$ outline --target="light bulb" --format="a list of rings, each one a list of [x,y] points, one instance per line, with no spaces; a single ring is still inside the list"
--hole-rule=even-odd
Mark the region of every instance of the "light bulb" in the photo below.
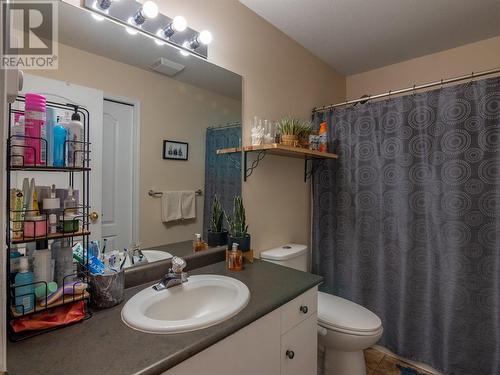
[[[184,50],[180,50],[180,54],[183,56],[189,56],[190,54],[190,53]],[[184,48],[189,49],[190,47],[190,43],[187,41],[185,41],[182,45]]]
[[[164,46],[166,43],[158,39],[154,39],[155,43],[159,46]]]
[[[156,3],[150,0],[148,0],[142,5],[141,12],[145,18],[151,19],[156,18],[159,12],[158,7]]]
[[[135,35],[139,32],[131,27],[125,27],[126,32],[131,35]]]
[[[92,18],[93,16],[94,20],[98,21],[102,21],[104,20],[104,16],[93,13],[92,14]]]
[[[175,16],[172,22],[172,27],[174,31],[180,32],[184,31],[187,27],[187,22],[185,18],[181,16]]]
[[[207,30],[203,30],[199,35],[197,39],[199,40],[199,42],[205,45],[209,45],[212,41],[213,38],[211,32]]]
[[[93,3],[92,7],[95,9],[103,11],[107,11],[112,4],[113,0],[97,0]]]

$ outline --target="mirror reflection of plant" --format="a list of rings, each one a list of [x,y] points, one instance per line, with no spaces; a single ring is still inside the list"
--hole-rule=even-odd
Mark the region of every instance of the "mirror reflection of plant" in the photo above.
[[[214,232],[222,232],[223,220],[224,216],[224,212],[217,194],[215,194],[213,200],[212,206],[211,223],[211,231]]]
[[[230,234],[234,237],[241,238],[239,237],[243,237],[247,236],[248,226],[246,223],[246,216],[245,209],[243,205],[243,201],[241,196],[235,196],[234,199],[233,213],[232,217],[228,216],[226,212],[223,213],[228,223],[229,227]]]

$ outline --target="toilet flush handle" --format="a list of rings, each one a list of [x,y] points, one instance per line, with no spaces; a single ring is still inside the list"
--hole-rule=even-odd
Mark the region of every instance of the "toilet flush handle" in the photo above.
[[[300,312],[304,313],[302,314],[307,314],[308,312],[308,307],[305,305],[301,305],[300,308]]]

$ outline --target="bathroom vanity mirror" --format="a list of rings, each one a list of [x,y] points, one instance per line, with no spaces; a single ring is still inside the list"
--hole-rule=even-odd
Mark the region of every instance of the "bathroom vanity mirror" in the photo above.
[[[81,120],[88,129],[90,155],[88,180],[75,171],[68,182],[68,174],[37,171],[20,171],[12,174],[12,185],[22,189],[24,177],[35,178],[36,187],[56,185],[66,197],[69,183],[73,186],[80,205],[88,188],[88,207],[80,212],[80,226],[88,220],[91,240],[107,241],[106,251],[130,249],[132,244],[140,244],[143,253],[152,262],[170,256],[159,252],[181,255],[191,250],[196,232],[206,239],[213,199],[217,193],[224,210],[232,210],[233,197],[241,194],[241,158],[239,154],[217,155],[217,149],[241,146],[242,77],[198,56],[181,54],[181,50],[139,32],[132,36],[123,25],[106,18],[97,18],[88,11],[60,1],[59,16],[58,68],[53,70],[31,70],[26,76],[22,94],[37,93],[45,96],[47,102],[78,105],[89,115]],[[64,125],[72,121],[72,111],[63,106],[53,114],[55,123]],[[18,109],[24,111],[24,103],[16,103]],[[12,117],[13,124],[22,120]],[[46,188],[44,194],[51,194]]]

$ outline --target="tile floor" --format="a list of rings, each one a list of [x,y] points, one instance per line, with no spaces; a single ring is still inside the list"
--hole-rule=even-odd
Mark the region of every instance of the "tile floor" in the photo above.
[[[366,369],[367,375],[401,375],[401,371],[396,365],[416,370],[418,374],[427,375],[434,375],[431,373],[426,371],[395,358],[380,351],[374,348],[370,348],[364,351],[365,357]]]

